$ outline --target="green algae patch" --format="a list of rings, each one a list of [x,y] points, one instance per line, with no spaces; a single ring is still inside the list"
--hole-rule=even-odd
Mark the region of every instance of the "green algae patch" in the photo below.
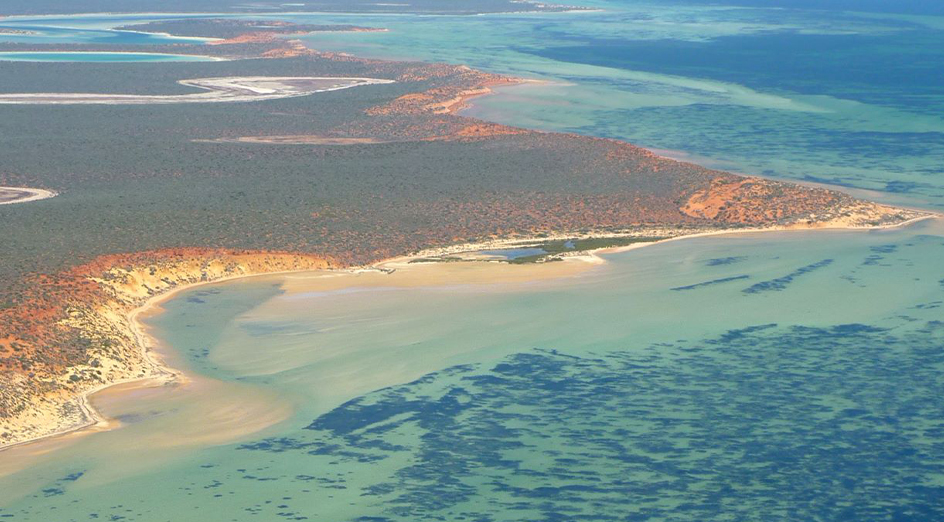
[[[634,244],[658,242],[668,237],[596,237],[592,238],[548,241],[533,246],[545,251],[544,253],[508,259],[504,262],[515,264],[522,264],[553,261],[560,260],[560,255],[565,254],[591,251],[596,250],[629,246]]]

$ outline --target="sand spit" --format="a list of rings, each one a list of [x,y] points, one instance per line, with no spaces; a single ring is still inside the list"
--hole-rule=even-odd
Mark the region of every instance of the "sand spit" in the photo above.
[[[394,83],[394,80],[367,78],[341,77],[223,77],[187,80],[181,80],[180,84],[205,90],[206,92],[182,95],[150,95],[63,93],[30,93],[0,94],[0,104],[50,104],[54,105],[73,104],[137,105],[158,104],[233,102],[248,102],[297,97],[367,85]]]
[[[18,187],[0,187],[0,205],[30,202],[54,197],[58,195],[57,193],[52,191],[38,188]]]
[[[557,233],[533,237],[498,239],[425,250],[367,266],[338,269],[304,263],[292,267],[285,262],[221,264],[214,270],[204,261],[185,267],[178,264],[147,276],[153,266],[142,266],[129,270],[117,269],[118,279],[94,279],[101,284],[106,284],[119,298],[95,307],[92,320],[77,326],[122,340],[135,355],[127,360],[108,362],[109,366],[122,367],[113,379],[108,379],[71,396],[68,392],[39,398],[29,413],[28,430],[15,419],[7,419],[2,429],[16,428],[17,436],[0,443],[0,450],[46,440],[53,445],[60,445],[63,435],[73,436],[111,429],[121,425],[100,415],[91,404],[89,396],[119,384],[139,383],[142,387],[158,386],[188,378],[181,373],[166,366],[160,357],[154,357],[155,341],[149,338],[139,320],[139,316],[151,313],[172,296],[200,285],[257,276],[290,275],[285,282],[289,291],[296,280],[320,279],[329,286],[339,288],[376,281],[378,285],[411,286],[436,286],[460,282],[500,284],[575,276],[594,266],[606,263],[598,254],[618,252],[674,241],[700,237],[769,232],[824,230],[877,230],[903,227],[919,221],[943,216],[917,211],[904,211],[899,220],[878,225],[854,224],[845,219],[811,225],[776,226],[756,228],[696,228],[650,227],[594,233]],[[490,262],[444,263],[437,260],[485,250],[522,247],[559,240],[627,238],[652,239],[625,246],[569,252],[553,256],[565,262],[518,265]],[[473,254],[468,261],[494,261],[494,259],[476,259]]]
[[[805,223],[777,226],[733,228],[709,227],[652,227],[600,233],[553,233],[538,237],[500,238],[478,242],[424,250],[405,256],[389,259],[374,266],[378,269],[389,272],[407,265],[425,261],[435,263],[444,259],[457,257],[471,261],[502,261],[489,258],[481,258],[469,255],[481,251],[504,250],[534,247],[551,242],[573,240],[634,238],[643,240],[629,245],[588,250],[577,250],[551,255],[544,259],[576,260],[599,264],[605,262],[596,254],[616,253],[668,242],[703,237],[772,232],[831,230],[871,231],[900,228],[929,219],[944,219],[944,216],[924,211],[912,210],[901,210],[899,221],[880,224],[868,224],[865,220],[872,216],[848,216],[821,223]]]

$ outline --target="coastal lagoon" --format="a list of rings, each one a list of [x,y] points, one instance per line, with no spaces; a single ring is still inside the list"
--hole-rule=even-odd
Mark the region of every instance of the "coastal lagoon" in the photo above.
[[[930,219],[898,230],[785,232],[688,239],[603,256],[606,264],[553,263],[543,266],[456,263],[402,266],[393,275],[316,273],[249,279],[200,287],[176,296],[146,321],[171,366],[184,370],[190,381],[177,387],[131,387],[98,395],[93,402],[121,428],[5,452],[0,458],[0,517],[12,520],[472,520],[941,519],[944,506],[944,222]],[[434,59],[547,80],[476,100],[469,114],[517,125],[628,139],[673,155],[748,173],[843,185],[863,196],[939,209],[944,199],[942,108],[939,17],[624,3],[597,4],[607,12],[464,17],[281,15],[304,23],[353,23],[391,28],[391,32],[309,35],[312,47],[383,57]],[[96,31],[128,20],[104,17],[83,22]],[[883,77],[865,74],[875,62],[896,73]]]

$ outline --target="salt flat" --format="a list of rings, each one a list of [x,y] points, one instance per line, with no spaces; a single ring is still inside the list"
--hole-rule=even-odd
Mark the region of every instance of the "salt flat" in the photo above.
[[[393,80],[369,78],[331,77],[223,77],[186,80],[179,81],[180,84],[206,90],[207,91],[181,95],[154,95],[79,93],[14,93],[0,95],[0,104],[95,104],[128,105],[260,101],[303,96],[367,85],[393,83]]]

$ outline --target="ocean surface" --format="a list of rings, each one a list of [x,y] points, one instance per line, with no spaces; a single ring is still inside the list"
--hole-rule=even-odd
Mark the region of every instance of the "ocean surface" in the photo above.
[[[181,43],[190,43],[207,40],[203,38],[183,37],[161,34],[153,34],[113,29],[116,27],[166,18],[153,15],[139,15],[129,14],[112,16],[91,14],[91,15],[22,17],[9,17],[0,19],[0,42],[6,42],[30,44],[54,44],[59,43],[133,45],[137,44],[150,45]],[[22,34],[4,34],[3,29],[18,31]],[[170,18],[186,18],[188,15],[175,15]]]
[[[125,425],[28,460],[27,468],[0,478],[0,518],[15,520],[229,521],[234,520],[932,520],[944,518],[944,251],[944,222],[932,219],[901,229],[865,232],[824,231],[735,235],[677,241],[606,256],[608,262],[576,275],[527,283],[462,283],[413,287],[356,283],[337,290],[309,290],[295,278],[261,278],[201,287],[175,297],[147,323],[173,354],[170,362],[193,375],[201,393],[155,389],[103,396],[95,404]],[[297,15],[293,21],[388,26],[392,32],[312,35],[312,46],[373,56],[447,61],[548,80],[477,100],[470,114],[511,124],[621,138],[727,170],[839,185],[874,199],[936,209],[944,205],[944,57],[944,17],[630,2],[598,2],[605,12],[457,17]],[[87,31],[105,31],[125,19],[85,17]]]

